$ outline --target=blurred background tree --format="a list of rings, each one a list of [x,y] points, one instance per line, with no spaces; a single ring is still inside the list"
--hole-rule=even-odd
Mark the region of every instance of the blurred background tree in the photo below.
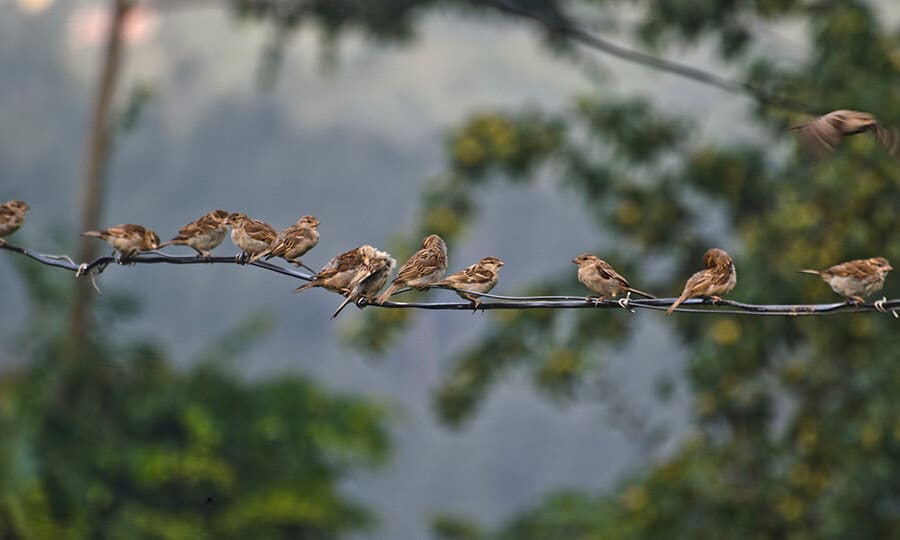
[[[18,265],[27,282],[32,313],[15,350],[4,352],[20,359],[20,368],[6,372],[0,380],[0,424],[5,428],[0,448],[0,537],[9,539],[124,538],[184,539],[261,538],[340,538],[375,525],[376,517],[362,504],[341,491],[341,484],[354,470],[382,465],[389,452],[386,408],[370,400],[332,394],[303,376],[283,376],[271,381],[242,382],[229,370],[272,325],[265,315],[253,315],[221,337],[184,373],[173,368],[166,352],[151,340],[118,339],[117,328],[138,310],[135,301],[121,294],[97,317],[106,323],[87,340],[73,361],[61,361],[71,344],[61,322],[61,304],[71,297],[68,280],[52,269],[38,268],[24,260]]]

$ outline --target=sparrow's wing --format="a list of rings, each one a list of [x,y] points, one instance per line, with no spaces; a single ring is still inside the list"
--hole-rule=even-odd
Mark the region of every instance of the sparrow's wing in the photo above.
[[[875,138],[891,155],[896,156],[900,153],[900,132],[895,128],[886,128],[876,125],[871,128],[871,133]]]
[[[432,249],[424,249],[419,251],[415,254],[402,266],[398,272],[397,280],[408,281],[429,275],[444,267],[445,261],[444,255],[438,250]]]
[[[630,287],[630,285],[626,278],[620,274],[609,264],[601,260],[595,264],[595,268],[598,273],[598,275],[604,279],[617,281],[625,287]]]
[[[841,136],[841,132],[834,124],[834,119],[827,115],[803,125],[797,126],[790,129],[797,135],[800,144],[808,151],[820,155],[833,151],[836,145],[840,142]]]

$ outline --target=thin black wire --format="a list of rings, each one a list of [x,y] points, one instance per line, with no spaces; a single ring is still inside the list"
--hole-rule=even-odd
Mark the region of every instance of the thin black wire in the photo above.
[[[591,48],[616,57],[622,60],[676,75],[729,92],[747,95],[766,105],[817,116],[827,113],[825,109],[780,95],[774,94],[747,82],[732,80],[692,66],[664,59],[618,45],[573,24],[558,14],[549,15],[527,9],[506,0],[463,0],[472,4],[490,7],[506,13],[535,21],[549,29],[581,43]]]
[[[612,300],[596,301],[592,298],[579,296],[510,296],[469,292],[474,295],[501,301],[497,302],[482,302],[476,308],[472,302],[406,302],[390,301],[378,305],[362,298],[357,304],[360,308],[373,307],[397,309],[451,310],[476,311],[523,309],[626,309],[633,312],[638,309],[666,311],[676,298]],[[159,252],[153,252],[119,260],[111,256],[98,257],[89,263],[77,264],[66,255],[51,255],[8,244],[0,244],[0,249],[21,254],[42,264],[74,272],[78,276],[91,276],[101,273],[111,264],[125,266],[135,264],[234,264],[252,266],[305,281],[311,281],[314,277],[302,272],[264,261],[246,263],[239,257],[172,256]],[[780,304],[766,305],[750,304],[729,300],[723,300],[717,304],[708,299],[688,299],[676,311],[688,313],[722,314],[768,316],[803,316],[848,313],[881,312],[892,313],[896,318],[900,307],[900,298],[874,303],[853,304],[845,302],[822,304]],[[402,289],[399,294],[412,289]]]

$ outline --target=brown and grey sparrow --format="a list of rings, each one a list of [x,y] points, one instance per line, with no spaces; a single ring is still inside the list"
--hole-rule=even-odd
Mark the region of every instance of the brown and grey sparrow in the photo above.
[[[368,256],[368,263],[361,268],[353,278],[348,287],[350,291],[346,298],[332,315],[332,319],[337,317],[347,304],[351,302],[359,302],[362,297],[370,301],[381,291],[396,265],[396,261],[391,257],[389,253],[373,249],[374,253]]]
[[[834,292],[849,299],[852,303],[862,303],[866,297],[882,289],[887,273],[893,269],[886,258],[879,257],[866,259],[854,260],[838,264],[821,271],[808,269],[800,270],[800,272],[819,276],[824,281],[830,285]]]
[[[851,110],[836,110],[805,124],[790,128],[797,136],[801,144],[808,151],[819,156],[823,156],[834,150],[844,137],[850,136],[866,132],[870,133],[891,155],[896,155],[900,149],[900,137],[895,129],[884,128],[879,125],[875,116],[870,113]]]
[[[293,290],[295,293],[316,287],[320,287],[345,295],[350,293],[351,285],[361,270],[365,268],[378,250],[369,245],[364,245],[343,253],[331,259],[318,273],[314,275],[312,281]]]
[[[192,247],[201,257],[211,257],[211,251],[222,243],[228,231],[228,221],[229,213],[223,210],[215,210],[206,214],[200,218],[180,228],[177,236],[159,245],[159,249],[169,245],[180,245]]]
[[[5,244],[3,237],[10,235],[19,229],[24,223],[26,214],[29,209],[29,205],[23,201],[17,200],[10,200],[0,205],[0,245]]]
[[[104,230],[83,232],[82,236],[98,238],[110,244],[121,257],[132,257],[143,251],[149,251],[159,248],[160,238],[155,232],[140,225],[130,224],[120,224]]]
[[[721,297],[729,292],[735,287],[737,280],[735,267],[731,256],[723,250],[716,248],[711,248],[704,254],[704,269],[694,274],[688,279],[681,295],[667,310],[669,315],[683,302],[689,298],[709,298],[716,302],[722,301]]]
[[[446,271],[448,263],[446,243],[437,234],[431,234],[422,241],[422,248],[410,257],[399,270],[397,276],[385,292],[375,301],[380,304],[387,300],[394,292],[403,287],[409,287],[416,288],[421,290],[440,280]]]
[[[572,262],[578,266],[577,276],[579,281],[593,292],[599,295],[598,301],[624,294],[633,293],[648,298],[655,298],[654,296],[631,287],[627,279],[620,274],[607,262],[591,254],[585,253],[574,258]]]
[[[440,281],[434,283],[433,286],[444,286],[455,290],[460,297],[473,303],[475,311],[481,304],[480,297],[474,293],[488,293],[495,287],[498,281],[498,271],[504,264],[501,260],[495,257],[490,256],[482,258],[478,263],[469,266],[460,271],[450,275]]]
[[[267,260],[274,257],[278,257],[302,267],[301,257],[318,244],[319,236],[317,229],[319,222],[314,216],[304,215],[296,223],[279,232],[276,238],[267,249],[253,256],[249,262],[253,262],[263,257]]]
[[[231,213],[228,218],[228,222],[232,227],[230,235],[234,244],[242,250],[245,257],[252,257],[266,250],[277,237],[277,232],[269,225],[264,222],[249,218],[245,213]]]

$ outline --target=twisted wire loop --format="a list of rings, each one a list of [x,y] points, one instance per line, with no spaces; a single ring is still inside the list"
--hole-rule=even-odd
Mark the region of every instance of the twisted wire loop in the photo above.
[[[42,264],[71,271],[78,277],[89,276],[96,289],[100,292],[94,280],[95,276],[101,273],[111,264],[126,266],[141,264],[233,264],[255,267],[305,281],[312,281],[313,276],[294,269],[263,261],[248,263],[242,256],[230,257],[175,256],[155,251],[132,257],[101,256],[87,263],[77,263],[67,256],[46,254],[1,242],[0,249],[23,255]],[[757,316],[802,316],[863,313],[888,313],[900,320],[900,299],[885,299],[857,304],[842,302],[822,304],[751,304],[724,299],[716,303],[709,299],[688,299],[675,310],[683,313],[722,314]],[[580,296],[512,296],[461,290],[461,292],[496,301],[480,303],[477,307],[479,311],[521,309],[623,309],[634,313],[638,310],[664,311],[675,302],[676,298],[634,299],[629,295],[617,300]],[[450,310],[473,310],[474,303],[466,301],[456,302],[417,302],[387,301],[379,305],[364,297],[355,302],[359,308],[371,307],[397,309]],[[414,289],[406,288],[397,292],[395,296]],[[445,285],[432,288],[452,289]]]

